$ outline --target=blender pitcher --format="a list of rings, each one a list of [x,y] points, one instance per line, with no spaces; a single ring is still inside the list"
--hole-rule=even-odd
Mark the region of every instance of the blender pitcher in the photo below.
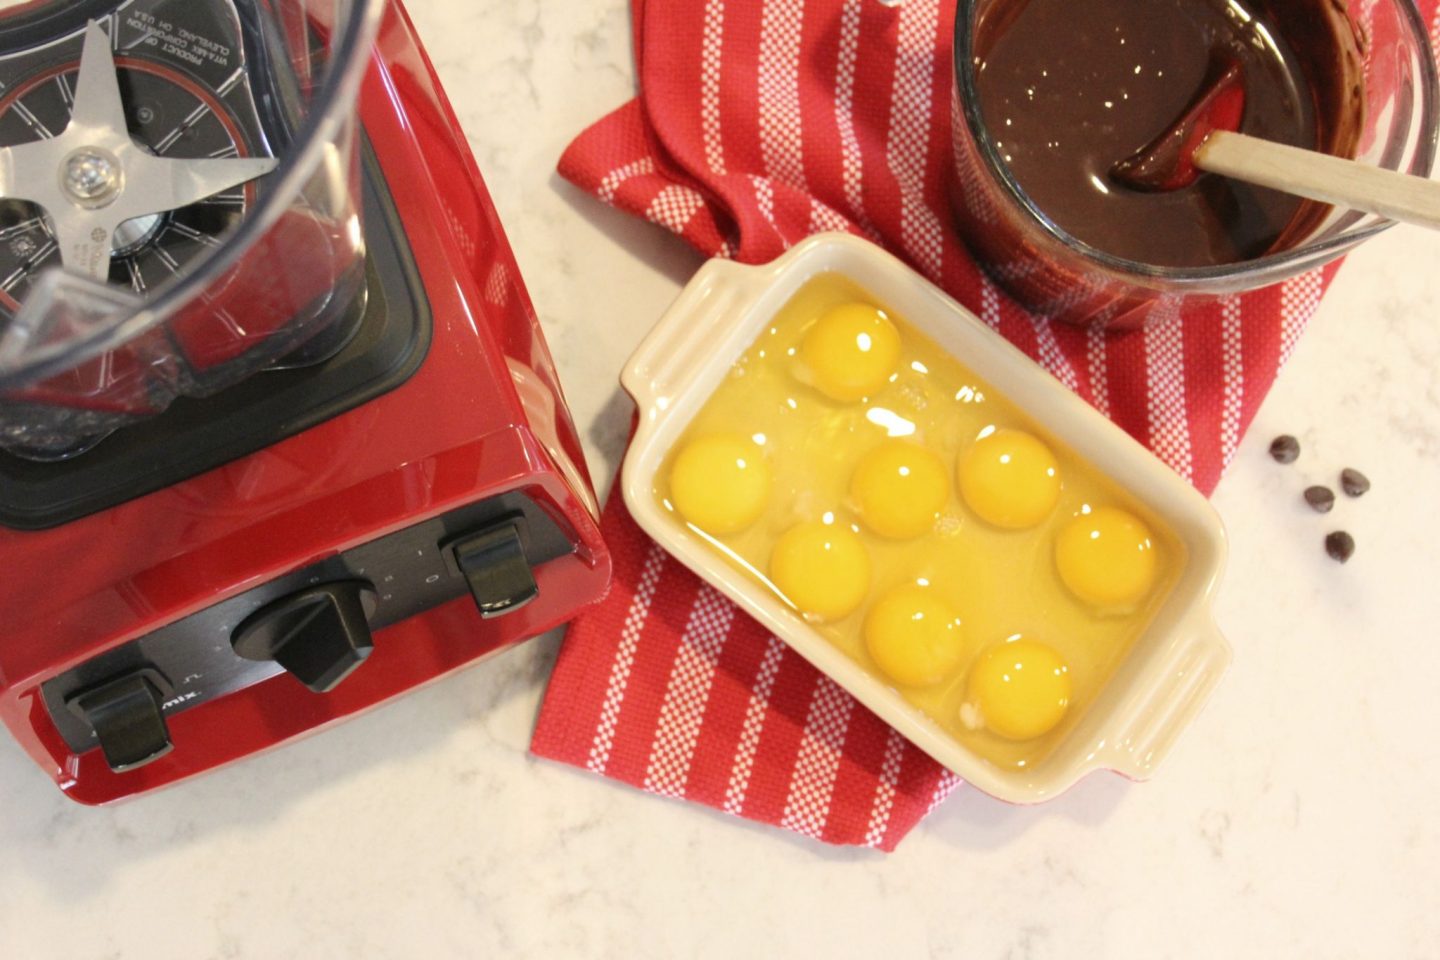
[[[31,461],[55,461],[81,456],[116,430],[160,414],[179,398],[209,396],[269,368],[314,364],[338,352],[353,333],[364,308],[364,247],[360,219],[356,95],[383,4],[375,0],[90,0],[25,3],[0,13],[0,450]]]

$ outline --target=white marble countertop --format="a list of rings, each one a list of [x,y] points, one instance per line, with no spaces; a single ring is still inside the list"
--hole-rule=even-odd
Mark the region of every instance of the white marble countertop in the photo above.
[[[0,737],[0,958],[281,958],[815,956],[1061,957],[1090,956],[1424,957],[1440,952],[1440,828],[1430,806],[1440,789],[1436,747],[1440,598],[1440,420],[1440,236],[1397,228],[1354,255],[1259,416],[1214,500],[1230,531],[1233,555],[1216,612],[1237,653],[1230,675],[1154,781],[1140,786],[1101,774],[1041,808],[1011,808],[968,789],[956,794],[891,855],[837,849],[650,795],[526,755],[526,745],[558,639],[548,636],[322,735],[134,803],[95,811],[65,801],[11,741]],[[622,1],[542,3],[532,0],[416,0],[412,11],[473,144],[546,327],[597,477],[611,476],[630,412],[614,381],[624,357],[699,261],[674,238],[583,196],[551,172],[567,139],[632,92],[628,15]],[[1300,503],[1299,490],[1347,464],[1366,471],[1375,489],[1322,520]],[[1326,558],[1320,543],[1330,519],[1354,532],[1359,550],[1344,567]],[[1264,454],[1270,437],[1295,432],[1307,450],[1300,464],[1280,468]]]

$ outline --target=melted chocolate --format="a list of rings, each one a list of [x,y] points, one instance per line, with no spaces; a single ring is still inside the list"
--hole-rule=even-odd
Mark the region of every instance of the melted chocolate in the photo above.
[[[1352,149],[1359,124],[1352,88],[1360,57],[1348,21],[1337,20],[1333,3],[1309,0],[1133,0],[1001,0],[988,8],[976,30],[977,82],[981,111],[999,152],[1020,185],[1054,223],[1090,245],[1120,257],[1163,266],[1196,266],[1248,260],[1296,240],[1325,215],[1326,207],[1209,173],[1181,189],[1149,194],[1125,186],[1112,176],[1112,167],[1174,124],[1209,80],[1216,60],[1229,59],[1243,66],[1245,109],[1240,131],[1282,143],[1343,154]]]

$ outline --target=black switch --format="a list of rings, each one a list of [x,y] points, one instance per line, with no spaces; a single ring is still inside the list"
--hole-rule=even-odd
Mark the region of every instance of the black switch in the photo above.
[[[514,611],[538,596],[538,588],[524,551],[519,518],[504,520],[478,533],[465,536],[449,545],[459,569],[466,580],[477,607],[485,619]]]
[[[334,688],[368,657],[373,648],[366,610],[368,600],[373,610],[374,594],[369,584],[358,581],[341,581],[312,587],[274,601],[250,616],[234,631],[231,641],[234,651],[243,658],[258,661],[274,660],[314,692],[326,692]]]
[[[163,693],[157,682],[161,679],[151,669],[120,676],[68,698],[65,705],[94,728],[107,763],[113,771],[120,772],[138,767],[162,756],[173,748],[162,712]]]

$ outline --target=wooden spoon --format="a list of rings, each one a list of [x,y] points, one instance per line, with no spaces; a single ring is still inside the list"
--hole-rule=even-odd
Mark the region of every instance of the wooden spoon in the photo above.
[[[1175,123],[1139,151],[1111,167],[1111,176],[1130,188],[1154,192],[1175,190],[1190,185],[1204,170],[1321,202],[1346,207],[1401,221],[1440,229],[1440,183],[1310,150],[1288,146],[1237,132],[1244,110],[1243,66],[1236,60],[1221,63],[1199,95]]]

